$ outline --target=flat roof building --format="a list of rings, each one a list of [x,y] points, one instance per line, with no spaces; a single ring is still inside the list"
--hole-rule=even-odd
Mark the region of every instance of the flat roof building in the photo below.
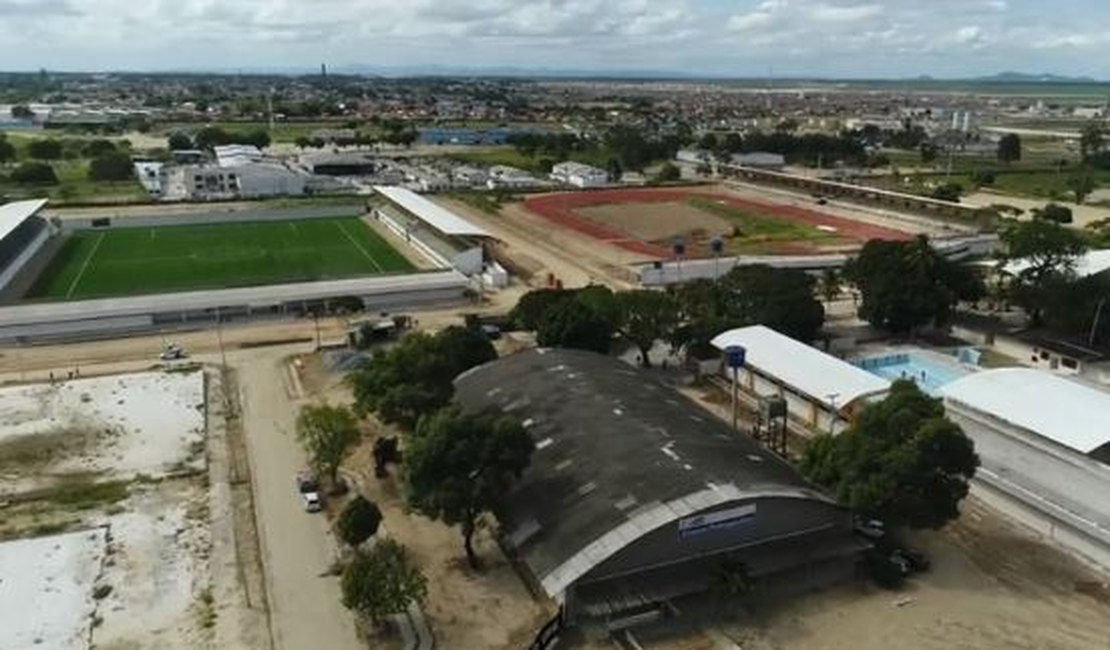
[[[577,350],[541,349],[514,354],[468,371],[456,379],[456,401],[471,412],[496,407],[523,422],[536,444],[531,464],[498,510],[506,547],[527,570],[535,588],[563,604],[568,618],[616,629],[648,611],[659,611],[676,599],[706,592],[723,565],[742,565],[763,592],[808,588],[849,573],[860,544],[852,536],[850,515],[778,457],[747,436],[739,434],[652,375],[607,356]]]
[[[554,164],[550,176],[552,180],[581,188],[603,187],[609,184],[609,176],[608,171],[588,165],[571,161]]]

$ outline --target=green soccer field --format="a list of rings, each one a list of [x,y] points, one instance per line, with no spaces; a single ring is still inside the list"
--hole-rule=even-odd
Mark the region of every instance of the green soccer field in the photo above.
[[[71,233],[26,297],[67,300],[335,279],[411,270],[411,264],[359,218],[319,219],[129,228],[100,231],[87,230]]]

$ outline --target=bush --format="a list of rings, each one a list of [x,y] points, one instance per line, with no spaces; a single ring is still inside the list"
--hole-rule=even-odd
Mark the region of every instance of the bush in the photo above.
[[[82,148],[82,152],[84,156],[91,158],[97,158],[116,151],[116,146],[110,140],[104,139],[97,139],[87,142]]]
[[[133,164],[130,156],[124,152],[113,151],[93,159],[90,164],[89,179],[99,181],[124,181],[130,179],[133,174]]]
[[[1069,224],[1073,222],[1073,214],[1071,209],[1066,206],[1054,203],[1050,203],[1043,208],[1034,210],[1033,214],[1035,219],[1042,219],[1055,222],[1061,224]]]
[[[33,139],[28,146],[28,153],[33,158],[41,160],[56,160],[61,158],[63,153],[63,147],[60,141],[53,139]]]
[[[961,196],[963,192],[962,186],[956,183],[947,183],[936,187],[932,193],[932,198],[944,201],[953,202],[959,202]]]
[[[344,508],[336,522],[336,532],[344,542],[353,547],[357,547],[376,533],[382,520],[382,515],[379,508],[373,503],[360,496],[356,496]]]
[[[344,606],[369,618],[376,624],[381,624],[387,616],[404,612],[412,602],[423,603],[427,594],[427,581],[418,568],[412,565],[403,546],[391,540],[383,540],[366,552],[358,551],[351,562],[344,567],[341,578],[341,589]]]
[[[20,165],[12,171],[10,177],[13,182],[24,184],[39,184],[48,185],[58,184],[58,178],[52,166],[46,163],[34,162],[28,162]]]

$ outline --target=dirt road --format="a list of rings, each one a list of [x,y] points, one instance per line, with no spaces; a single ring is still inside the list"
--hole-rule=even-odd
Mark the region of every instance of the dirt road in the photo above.
[[[307,650],[311,648],[327,648],[331,650],[359,650],[363,647],[356,636],[353,618],[341,605],[338,577],[321,577],[333,563],[335,545],[322,514],[304,512],[294,488],[295,473],[304,467],[304,455],[294,437],[293,424],[301,400],[291,396],[285,373],[284,359],[295,350],[296,345],[277,348],[238,352],[229,356],[229,364],[238,370],[243,422],[250,458],[254,484],[256,513],[270,605],[271,628],[277,650]],[[295,351],[310,352],[310,345]]]

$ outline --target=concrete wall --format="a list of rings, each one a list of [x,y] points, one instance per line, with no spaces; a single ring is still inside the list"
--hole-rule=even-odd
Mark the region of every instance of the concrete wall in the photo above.
[[[153,212],[149,214],[123,213],[114,216],[101,211],[95,216],[61,216],[60,221],[63,232],[68,233],[79,230],[92,229],[94,221],[105,218],[110,220],[109,228],[146,227],[224,223],[236,223],[258,221],[277,221],[362,216],[366,211],[365,206],[354,201],[351,205],[315,206],[274,209],[263,208],[244,210],[202,210],[187,213]]]

